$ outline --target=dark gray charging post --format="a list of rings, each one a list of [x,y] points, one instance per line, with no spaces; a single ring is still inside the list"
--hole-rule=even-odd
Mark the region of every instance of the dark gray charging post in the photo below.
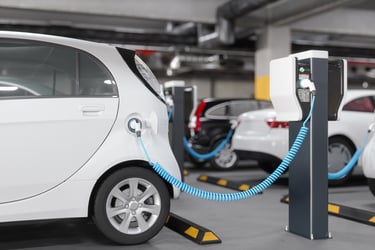
[[[167,98],[171,99],[173,103],[173,113],[171,117],[170,124],[170,141],[172,149],[178,163],[182,174],[185,166],[184,165],[185,151],[183,141],[187,127],[187,123],[189,120],[189,115],[192,110],[197,104],[197,90],[196,86],[185,87],[185,83],[182,81],[170,81],[165,84],[165,88],[164,92]],[[184,178],[183,173],[181,177],[182,181]]]
[[[295,156],[289,166],[289,222],[287,230],[292,233],[311,239],[325,239],[331,237],[328,228],[328,120],[338,120],[342,107],[347,85],[347,64],[345,60],[328,61],[328,51],[319,51],[311,50],[272,60],[270,64],[270,96],[274,106],[277,120],[282,121],[289,121],[289,148],[294,143],[300,130],[310,111],[312,95],[315,91],[314,108],[310,120],[305,124],[309,129],[307,135],[298,151],[293,151],[288,155]]]
[[[184,120],[185,122],[184,109],[185,98],[184,93],[185,87],[173,86],[175,87],[171,87],[171,90],[173,98],[173,105],[174,103],[172,118],[172,138],[171,143],[172,149],[182,174],[184,163],[184,152],[183,139],[185,135],[184,129],[185,127]]]
[[[317,58],[313,57],[307,58],[302,53],[293,55],[298,59],[297,76],[300,74],[304,77],[308,76],[314,83],[317,90],[316,92],[314,109],[309,124],[309,133],[297,155],[289,167],[289,224],[288,231],[310,239],[323,239],[331,237],[328,230],[328,157],[327,155],[328,149],[328,53],[326,58]],[[290,146],[294,141],[303,123],[301,120],[294,122],[289,122],[289,142]],[[298,80],[302,77],[297,77]]]

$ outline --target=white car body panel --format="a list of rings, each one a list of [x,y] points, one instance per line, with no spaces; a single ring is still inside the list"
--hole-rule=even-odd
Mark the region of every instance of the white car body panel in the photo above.
[[[271,99],[277,114],[276,119],[280,121],[299,121],[302,117],[302,109],[299,103],[298,98],[295,94],[297,86],[296,85],[296,75],[295,68],[296,70],[297,59],[293,57],[285,57],[282,58],[271,60],[270,65],[270,97]],[[291,84],[284,84],[289,83]]]
[[[166,107],[134,74],[114,47],[107,45],[60,37],[14,32],[0,32],[0,38],[9,38],[22,39],[46,42],[68,46],[84,51],[94,56],[108,68],[117,83],[119,98],[104,98],[100,101],[95,98],[75,98],[73,104],[65,107],[63,103],[68,98],[56,99],[51,99],[53,105],[45,107],[44,112],[50,112],[48,123],[49,127],[44,130],[38,127],[42,122],[46,122],[45,117],[37,115],[33,110],[44,101],[48,102],[47,98],[35,99],[35,106],[18,108],[27,115],[21,118],[9,111],[6,118],[14,122],[18,119],[24,120],[23,128],[28,122],[31,127],[24,130],[18,140],[13,142],[1,140],[0,147],[4,150],[6,144],[10,144],[15,149],[15,144],[27,139],[26,134],[36,130],[39,133],[49,133],[52,137],[43,142],[44,151],[50,145],[54,146],[55,137],[63,143],[59,147],[61,157],[56,158],[57,153],[51,150],[49,155],[39,159],[42,163],[55,161],[55,165],[61,166],[75,162],[80,163],[55,172],[46,168],[46,164],[35,172],[23,165],[26,172],[21,175],[24,182],[13,192],[14,185],[11,179],[20,174],[8,167],[6,175],[1,177],[0,192],[0,222],[40,219],[79,217],[87,217],[90,196],[95,184],[102,175],[116,165],[126,162],[139,160],[145,163],[146,159],[137,142],[136,136],[127,130],[127,123],[130,118],[136,116],[144,122],[142,137],[152,161],[158,162],[172,175],[177,179],[181,179],[181,173],[169,144],[168,133],[168,120]],[[25,154],[36,164],[38,156],[31,154],[38,150],[37,134],[30,135],[32,140],[27,145],[35,144],[34,148],[28,152],[24,144],[17,153],[20,158]],[[81,106],[98,107],[104,109],[99,121],[91,123],[99,117],[82,115]],[[72,156],[63,151],[72,144],[81,146],[86,158],[76,155]],[[57,108],[63,109],[63,117],[73,116],[62,127],[51,122],[58,119]],[[71,129],[79,129],[84,138],[80,141],[73,138],[76,133],[68,134],[67,125]],[[173,187],[173,197],[177,198],[180,192],[177,188]],[[0,111],[4,118],[5,106],[1,106],[4,101],[0,100]],[[12,155],[1,160],[1,166],[4,162],[10,162]],[[7,126],[2,119],[1,127]],[[94,144],[85,148],[86,143]],[[95,135],[100,129],[101,133]],[[4,131],[0,134],[6,136]]]
[[[274,118],[276,114],[273,109],[266,109],[262,110],[243,113],[238,119],[240,121],[239,125],[236,129],[232,141],[232,146],[234,150],[239,150],[257,152],[270,152],[277,157],[281,156],[282,158],[286,156],[287,151],[288,147],[288,129],[279,129],[274,131],[267,126],[265,121],[270,118]]]
[[[27,100],[23,99],[7,100],[2,100],[0,106],[0,135],[3,143],[0,143],[0,150],[2,154],[0,161],[2,172],[0,176],[0,203],[24,199],[44,192],[63,182],[78,170],[98,149],[110,131],[116,117],[118,105],[118,98],[78,98],[57,98],[53,99],[47,98],[36,98]],[[87,107],[98,107],[99,112],[90,112],[86,115],[84,109]],[[16,165],[17,171],[13,170]]]
[[[363,157],[362,155],[363,163],[363,171],[364,175],[368,178],[375,179],[375,142],[374,130],[370,136],[368,143],[365,148],[363,152]]]
[[[232,146],[234,150],[248,151],[261,153],[274,156],[282,160],[287,155],[289,147],[289,130],[285,128],[270,129],[265,122],[268,118],[275,118],[277,113],[272,109],[266,109],[268,110],[251,111],[243,114],[238,118],[239,123],[232,140]],[[356,148],[360,147],[369,125],[375,120],[375,116],[374,113],[369,113],[349,111],[342,111],[340,118],[340,121],[329,121],[328,130],[328,136],[330,137],[336,135],[344,135],[350,139],[355,144]],[[375,90],[366,90],[354,91],[352,90],[347,92],[345,103],[346,103],[359,97],[369,95],[375,95]],[[358,166],[362,166],[362,156],[358,162]],[[360,172],[360,168],[357,168]]]

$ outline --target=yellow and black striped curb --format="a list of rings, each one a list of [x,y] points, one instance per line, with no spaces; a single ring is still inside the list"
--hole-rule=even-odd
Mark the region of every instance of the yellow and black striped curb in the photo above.
[[[165,225],[172,230],[176,232],[198,244],[210,244],[221,243],[221,239],[214,233],[210,230],[194,223],[175,214],[171,213],[170,213],[167,219],[167,221]]]
[[[335,216],[340,217],[358,222],[369,225],[374,226],[375,226],[375,212],[360,209],[341,205],[334,203],[328,203],[328,213]],[[289,203],[289,198],[288,196],[284,196],[281,200],[281,202],[285,203]]]
[[[247,184],[239,183],[234,181],[230,181],[225,179],[214,177],[207,176],[205,175],[200,175],[197,180],[203,182],[205,182],[216,185],[232,189],[239,191],[246,191],[251,188],[251,186]]]

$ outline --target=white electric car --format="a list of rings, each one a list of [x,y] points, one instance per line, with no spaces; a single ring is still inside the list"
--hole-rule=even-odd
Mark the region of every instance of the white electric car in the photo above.
[[[363,152],[362,160],[363,170],[364,174],[368,181],[368,184],[371,192],[375,197],[375,143],[374,128],[374,124],[370,126],[371,132],[369,140]]]
[[[134,131],[134,118],[142,122],[142,138],[152,161],[159,162],[174,178],[181,179],[181,173],[170,147],[168,136],[168,121],[166,104],[158,82],[147,66],[136,56],[134,51],[103,44],[60,37],[26,33],[1,31],[0,37],[0,222],[7,222],[82,217],[92,217],[99,229],[110,239],[121,244],[136,244],[146,241],[158,233],[164,225],[170,209],[170,198],[178,198],[179,190],[162,180],[151,168],[138,144]]]
[[[232,140],[232,144],[233,150],[243,158],[248,158],[258,160],[260,167],[267,172],[273,172],[282,160],[287,155],[289,144],[288,122],[280,122],[276,121],[276,112],[272,109],[267,109],[263,110],[247,112],[238,117],[239,123]],[[328,172],[335,173],[342,169],[350,160],[358,147],[360,147],[369,125],[375,120],[375,90],[348,90],[344,104],[343,110],[339,121],[329,121],[328,126]],[[341,184],[349,179],[351,172],[348,175],[336,181],[330,181],[331,184]],[[361,157],[358,163],[361,167]],[[359,168],[357,172],[362,172]]]

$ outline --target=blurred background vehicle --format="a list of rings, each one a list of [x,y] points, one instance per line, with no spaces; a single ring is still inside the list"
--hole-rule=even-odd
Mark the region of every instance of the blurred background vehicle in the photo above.
[[[188,126],[190,130],[190,137],[189,142],[195,151],[202,154],[208,153],[215,149],[226,136],[231,127],[230,120],[236,119],[241,114],[248,111],[268,108],[273,106],[270,101],[259,101],[252,99],[236,99],[224,98],[220,99],[210,98],[204,98],[193,111]],[[228,143],[224,149],[209,161],[212,167],[223,170],[233,168],[236,164],[238,160],[237,154],[231,149],[231,143]],[[200,160],[193,157],[189,156],[192,163],[199,167],[201,167],[206,164],[207,160]]]
[[[270,173],[274,171],[288,152],[289,145],[288,143],[289,139],[288,122],[284,122],[276,121],[276,112],[272,109],[263,109],[265,110],[253,111],[242,114],[239,118],[239,124],[232,139],[232,148],[239,157],[256,160],[264,171]],[[344,168],[360,145],[369,125],[374,122],[375,90],[348,90],[340,120],[338,121],[329,121],[328,126],[328,169],[329,173],[334,173]],[[330,181],[330,184],[341,184],[347,181],[352,173],[352,171],[339,180]],[[356,166],[355,171],[358,173],[362,173],[361,169]],[[358,165],[361,166],[361,158]]]
[[[363,172],[367,180],[369,188],[372,194],[375,196],[375,139],[374,134],[375,124],[372,124],[370,128],[372,131],[368,142],[363,152],[362,161]]]

